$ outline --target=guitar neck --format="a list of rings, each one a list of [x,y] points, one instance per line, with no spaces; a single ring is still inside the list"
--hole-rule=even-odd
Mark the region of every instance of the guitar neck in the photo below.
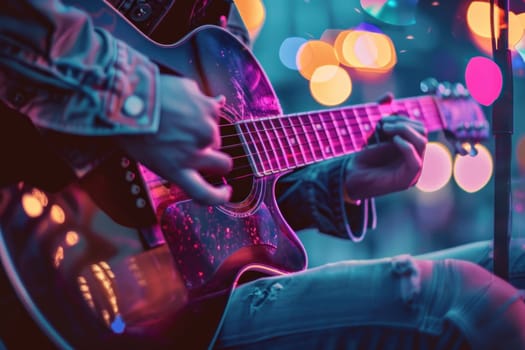
[[[368,142],[373,135],[377,124],[383,116],[394,114],[402,114],[412,119],[419,120],[425,125],[428,131],[435,131],[443,128],[443,121],[438,106],[432,96],[421,96],[391,101],[383,104],[372,103],[343,108],[296,114],[242,121],[236,124],[243,139],[253,166],[256,176],[261,176],[279,173],[305,165],[315,163],[359,151],[366,146]]]

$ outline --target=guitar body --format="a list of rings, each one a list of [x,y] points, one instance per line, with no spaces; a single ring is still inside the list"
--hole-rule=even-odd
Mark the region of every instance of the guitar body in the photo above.
[[[57,192],[45,191],[23,181],[0,189],[0,256],[10,281],[27,311],[50,339],[60,348],[202,348],[215,329],[230,291],[244,277],[278,274],[305,269],[307,257],[299,240],[283,219],[275,202],[274,187],[277,175],[244,177],[229,182],[234,190],[234,199],[221,207],[202,206],[192,201],[174,185],[151,186],[153,175],[145,168],[120,154],[115,154],[82,180],[73,182]],[[225,94],[227,103],[221,119],[225,132],[231,132],[230,126],[239,121],[282,114],[279,102],[264,72],[246,47],[221,28],[212,26],[199,27],[173,46],[158,45],[139,33],[122,17],[102,1],[80,2],[92,16],[95,24],[107,27],[111,32],[166,68],[197,81],[203,91],[211,96]],[[228,141],[233,145],[240,143],[239,137]],[[245,159],[238,167],[250,166]]]

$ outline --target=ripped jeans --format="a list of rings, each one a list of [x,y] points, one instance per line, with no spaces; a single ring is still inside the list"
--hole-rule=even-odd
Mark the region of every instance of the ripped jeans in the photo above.
[[[234,290],[212,347],[218,349],[379,349],[383,350],[404,349],[495,349],[516,350],[525,349],[525,306],[518,290],[487,271],[492,265],[490,242],[479,242],[414,258],[407,255],[375,260],[347,261],[330,264],[289,275],[264,278],[242,285]],[[510,260],[511,282],[520,288],[525,288],[525,258],[523,242],[513,242]]]

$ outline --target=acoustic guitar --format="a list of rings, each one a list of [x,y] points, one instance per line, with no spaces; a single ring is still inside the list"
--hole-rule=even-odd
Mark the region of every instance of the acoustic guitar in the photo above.
[[[28,313],[58,348],[116,349],[155,348],[185,349],[205,347],[219,320],[229,293],[238,283],[265,275],[283,274],[306,269],[307,258],[301,242],[283,218],[276,203],[274,187],[280,176],[301,167],[357,152],[366,147],[383,115],[401,113],[423,122],[430,132],[442,130],[459,142],[478,142],[488,137],[488,124],[479,105],[465,93],[429,95],[287,115],[283,114],[279,101],[263,69],[247,47],[220,26],[200,25],[172,45],[157,43],[144,34],[106,1],[69,1],[90,13],[96,25],[102,26],[161,65],[196,81],[202,90],[211,96],[221,94],[227,97],[220,123],[222,149],[234,158],[234,168],[228,176],[209,180],[229,183],[233,188],[233,199],[224,205],[206,206],[194,202],[177,186],[169,183],[125,155],[116,152],[85,177],[56,191],[47,191],[23,181],[0,189],[0,257],[12,285]]]

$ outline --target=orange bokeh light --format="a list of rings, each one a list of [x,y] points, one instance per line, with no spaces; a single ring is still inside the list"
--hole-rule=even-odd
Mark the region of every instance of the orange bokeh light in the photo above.
[[[296,61],[298,70],[303,77],[310,80],[315,70],[321,66],[332,65],[339,65],[339,61],[332,45],[320,40],[311,40],[301,46],[298,51]]]
[[[261,0],[234,0],[235,4],[248,31],[251,37],[255,37],[263,25],[265,20],[266,15],[266,11],[264,5]]]
[[[467,10],[467,23],[470,30],[474,35],[481,37],[479,41],[474,40],[477,45],[484,44],[480,47],[485,51],[487,51],[485,39],[491,39],[490,6],[489,2],[477,1],[473,1],[469,6]],[[509,10],[509,47],[514,47],[520,40],[523,35],[524,29],[522,22],[523,18],[518,16],[513,12]],[[499,16],[502,10],[496,7],[494,14],[494,33],[496,38],[498,38],[500,33],[499,22]]]
[[[310,81],[310,91],[315,100],[321,104],[328,106],[334,106],[342,103],[350,96],[352,89],[352,81],[345,69],[335,65],[327,65],[319,67],[315,70]]]
[[[334,47],[338,57],[343,65],[362,70],[372,70],[378,72],[385,72],[390,70],[397,62],[397,58],[393,44],[390,38],[384,34],[359,30],[348,30],[340,32],[334,43]]]

